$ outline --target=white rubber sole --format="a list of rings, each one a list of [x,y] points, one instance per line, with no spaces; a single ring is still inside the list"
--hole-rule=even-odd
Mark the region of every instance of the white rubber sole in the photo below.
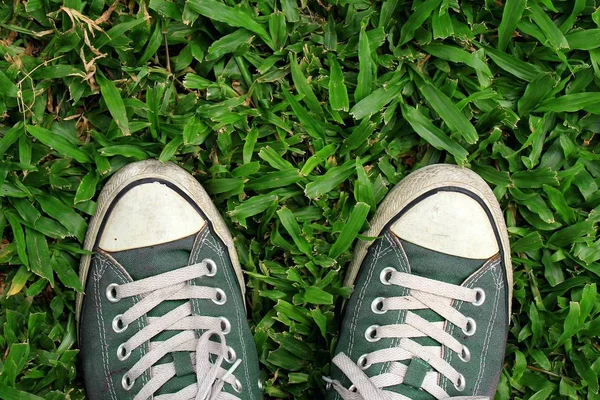
[[[199,182],[185,170],[171,163],[165,163],[155,160],[146,160],[127,165],[112,176],[101,191],[97,201],[97,210],[94,216],[90,220],[84,244],[84,250],[92,251],[102,222],[112,203],[122,190],[133,182],[149,178],[159,179],[173,184],[192,199],[204,213],[216,233],[228,249],[229,255],[238,280],[243,298],[245,293],[245,287],[243,273],[237,255],[231,235],[220,214],[214,205],[211,199]],[[79,274],[82,285],[85,289],[91,259],[91,255],[85,255],[81,257]],[[78,293],[76,299],[76,320],[78,326],[83,300],[83,294]]]
[[[509,239],[503,214],[499,204],[488,184],[476,173],[468,169],[449,164],[439,164],[424,167],[410,174],[391,190],[379,206],[368,230],[364,235],[370,237],[378,237],[385,226],[409,204],[423,194],[435,189],[445,187],[454,187],[470,191],[485,203],[498,230],[501,244],[502,255],[504,260],[508,287],[509,301],[509,318],[511,306],[513,279]],[[372,242],[359,240],[354,250],[354,255],[344,281],[344,286],[353,286],[363,261]]]

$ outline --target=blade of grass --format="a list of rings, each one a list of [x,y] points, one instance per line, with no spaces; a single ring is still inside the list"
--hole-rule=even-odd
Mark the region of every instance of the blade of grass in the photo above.
[[[81,243],[84,240],[87,227],[87,224],[83,218],[76,212],[54,196],[36,196],[36,200],[40,205],[45,213],[56,220],[68,230],[70,234],[74,235]]]
[[[502,69],[520,79],[530,82],[536,78],[539,74],[543,72],[540,68],[534,65],[515,58],[507,54],[492,48],[484,46],[484,48],[489,57]]]
[[[123,100],[119,92],[113,82],[109,80],[98,70],[96,73],[96,81],[100,87],[100,91],[109,111],[118,127],[120,128],[124,136],[128,136],[130,135],[128,118]]]
[[[426,20],[430,17],[431,13],[439,7],[441,0],[427,0],[417,6],[411,14],[407,22],[403,25],[401,29],[399,43],[398,45],[401,46],[413,39],[416,30],[422,26]]]
[[[27,250],[31,271],[40,277],[45,278],[53,287],[54,281],[49,250],[46,238],[43,234],[35,230],[25,227],[26,235],[26,242]]]
[[[340,166],[330,168],[324,175],[318,177],[312,182],[306,185],[305,193],[309,198],[314,199],[328,193],[347,179],[351,175],[355,172],[355,165],[354,161],[347,161],[346,163]]]
[[[314,138],[320,138],[324,137],[324,130],[321,125],[315,119],[311,117],[306,109],[284,88],[282,88],[282,93],[292,109],[302,124],[303,124],[308,134]]]
[[[492,74],[488,66],[474,54],[469,53],[457,47],[437,43],[433,43],[422,47],[424,51],[438,58],[439,58],[456,63],[463,63],[482,73],[486,76],[491,77]]]
[[[330,249],[329,256],[334,259],[340,256],[344,251],[348,250],[364,225],[370,209],[369,205],[359,201],[354,207],[348,219],[344,225],[340,234]]]
[[[545,112],[549,111],[558,112],[575,112],[590,106],[594,106],[600,104],[600,93],[595,92],[586,93],[579,93],[561,96],[556,98],[548,99],[541,103],[535,110],[538,112]]]
[[[298,248],[301,252],[307,255],[312,255],[312,250],[311,246],[303,235],[299,225],[292,211],[285,207],[284,207],[277,211],[277,214],[281,223],[284,227]]]
[[[18,141],[21,135],[25,133],[25,130],[22,122],[17,122],[14,126],[7,131],[0,140],[0,158],[2,158],[7,150],[16,142]]]
[[[290,56],[290,65],[293,82],[295,87],[299,94],[303,95],[303,101],[308,107],[311,111],[319,116],[323,117],[323,110],[319,102],[312,89],[308,83],[306,78],[300,69],[296,55],[292,53]]]
[[[600,29],[588,29],[586,30],[582,30],[570,33],[566,37],[570,48],[576,50],[591,50],[600,47]]]
[[[528,0],[507,0],[504,6],[501,22],[498,29],[498,51],[504,52],[509,42],[512,38],[516,29],[517,25],[521,19],[524,10]]]
[[[230,7],[216,0],[187,0],[186,4],[188,4],[192,10],[208,18],[236,27],[248,29],[258,35],[270,48],[275,50],[271,39],[265,28],[254,19],[239,8],[234,7]]]
[[[474,127],[461,111],[459,111],[451,100],[442,92],[430,83],[418,77],[415,82],[419,90],[433,108],[455,134],[459,135],[468,143],[472,144],[478,142],[478,134]]]
[[[73,158],[81,163],[89,163],[92,161],[89,154],[77,147],[61,136],[47,129],[37,126],[27,125],[26,128],[27,132],[28,132],[42,143],[58,152]]]
[[[329,52],[328,57],[330,67],[329,92],[329,99],[330,105],[334,110],[349,111],[349,99],[347,89],[345,84],[342,70],[339,63],[333,54]]]
[[[387,88],[383,87],[378,89],[357,103],[351,108],[350,113],[356,120],[360,120],[364,118],[369,117],[377,113],[381,112],[384,107],[394,99],[398,97],[408,80],[403,80]]]
[[[528,8],[531,13],[531,17],[542,31],[553,48],[557,50],[568,49],[569,45],[568,41],[560,30],[536,1],[537,0],[528,1]]]
[[[359,68],[356,88],[354,94],[355,102],[359,102],[370,94],[372,93],[374,75],[373,62],[369,41],[366,31],[366,26],[367,20],[364,20],[361,26],[359,37],[359,46],[358,50]]]
[[[435,126],[416,109],[410,106],[403,104],[402,107],[402,115],[415,131],[416,133],[433,146],[438,149],[447,151],[454,156],[459,165],[463,165],[465,164],[468,153],[465,149],[447,135],[441,130]]]

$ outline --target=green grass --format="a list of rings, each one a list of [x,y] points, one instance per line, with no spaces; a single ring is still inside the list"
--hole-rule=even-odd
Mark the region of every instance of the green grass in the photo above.
[[[132,1],[30,0],[0,2],[0,383],[0,397],[8,399],[82,399],[73,311],[76,291],[82,290],[77,278],[78,260],[87,219],[94,213],[96,195],[110,175],[129,162],[154,157],[175,162],[193,173],[212,195],[237,239],[238,251],[247,274],[249,312],[269,397],[312,399],[321,396],[337,332],[336,301],[351,292],[340,284],[355,240],[388,190],[415,168],[440,161],[470,166],[488,181],[504,208],[511,238],[515,279],[512,324],[498,399],[598,399],[600,304],[596,287],[600,274],[600,243],[597,227],[600,215],[600,13],[594,0],[444,0],[371,2],[366,0],[246,0],[237,6],[233,0],[140,0]]]

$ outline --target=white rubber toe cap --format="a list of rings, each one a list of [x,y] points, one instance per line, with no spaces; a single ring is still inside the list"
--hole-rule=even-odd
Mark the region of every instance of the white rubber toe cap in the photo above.
[[[407,241],[432,250],[451,255],[474,259],[488,259],[499,252],[499,247],[490,221],[486,213],[480,204],[468,195],[462,193],[449,191],[441,191],[424,199],[410,209],[391,226],[391,231],[402,239]]]
[[[200,231],[206,223],[199,213],[180,195],[166,185],[158,182],[152,182],[136,186],[125,193],[116,203],[106,222],[105,228],[101,235],[99,247],[108,252],[114,252],[161,244],[184,238]]]

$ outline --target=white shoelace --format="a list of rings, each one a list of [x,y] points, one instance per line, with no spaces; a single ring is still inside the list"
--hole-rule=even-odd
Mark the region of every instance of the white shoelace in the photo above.
[[[361,356],[356,363],[343,353],[339,353],[332,361],[346,376],[353,384],[348,390],[337,380],[325,379],[341,396],[344,400],[412,400],[406,396],[384,389],[403,384],[409,366],[401,362],[417,357],[426,362],[436,371],[427,372],[421,388],[437,399],[450,399],[449,395],[438,384],[438,373],[449,379],[458,391],[463,391],[466,385],[465,377],[443,358],[442,349],[438,346],[424,346],[411,339],[422,337],[432,338],[446,348],[456,353],[463,362],[467,362],[471,359],[469,349],[444,330],[444,322],[430,322],[411,311],[429,309],[435,312],[450,323],[463,330],[464,334],[470,336],[476,333],[476,325],[474,320],[465,316],[451,305],[454,300],[466,302],[479,306],[485,301],[485,292],[478,288],[472,289],[396,271],[392,268],[385,268],[380,275],[381,284],[394,285],[409,289],[408,295],[399,297],[377,298],[371,304],[372,313],[381,314],[393,310],[406,310],[405,323],[382,326],[373,325],[366,329],[365,340],[373,342],[385,338],[400,339],[397,347],[385,348]],[[374,364],[390,362],[390,366],[387,372],[369,378],[364,371]],[[452,399],[487,399],[487,397],[452,397]]]
[[[182,331],[163,342],[151,341],[148,352],[127,372],[123,375],[122,382],[123,389],[130,390],[137,379],[152,367],[152,377],[135,396],[133,400],[144,400],[152,397],[157,400],[240,400],[236,396],[222,391],[225,384],[231,385],[238,393],[241,389],[241,382],[232,374],[241,362],[233,349],[227,346],[225,336],[231,329],[230,323],[226,318],[193,315],[191,302],[188,301],[160,317],[148,317],[146,326],[117,348],[117,357],[123,361],[129,357],[132,351],[164,331],[177,330]],[[191,283],[195,278],[215,276],[217,269],[216,263],[208,258],[199,263],[122,285],[112,284],[108,286],[106,293],[109,300],[115,302],[127,297],[140,296],[141,300],[121,315],[116,316],[113,321],[113,330],[118,333],[125,331],[129,325],[145,315],[164,301],[175,300],[205,299],[221,305],[227,301],[224,291],[216,288],[195,285]],[[172,394],[153,396],[161,387],[176,375],[175,363],[155,364],[167,354],[172,352],[190,352],[198,382]],[[227,371],[220,366],[224,360],[233,365]],[[196,338],[195,329],[204,331],[200,338]],[[215,336],[219,337],[219,342],[209,340]],[[215,358],[215,363],[211,362],[211,358]]]

